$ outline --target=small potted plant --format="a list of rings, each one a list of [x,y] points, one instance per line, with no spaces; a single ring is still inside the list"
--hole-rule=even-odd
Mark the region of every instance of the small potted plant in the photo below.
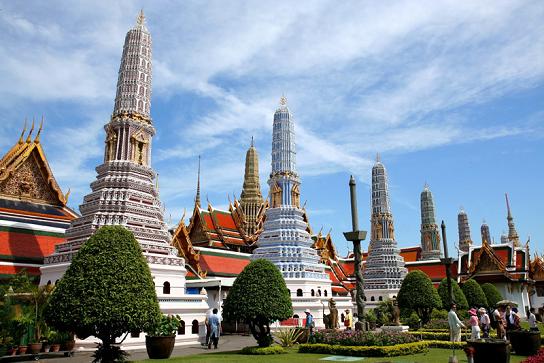
[[[49,338],[50,346],[50,352],[58,352],[60,351],[61,343],[60,337],[58,332],[56,331],[51,331]]]
[[[148,355],[150,359],[165,359],[169,358],[173,350],[175,342],[175,334],[180,324],[180,320],[177,316],[169,315],[162,315],[160,320],[156,326],[146,332],[146,347]]]

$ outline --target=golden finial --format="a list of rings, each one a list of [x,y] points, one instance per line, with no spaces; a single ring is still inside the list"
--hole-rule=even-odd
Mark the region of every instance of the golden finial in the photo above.
[[[64,197],[65,201],[66,205],[67,204],[69,196],[70,196],[71,192],[71,188],[70,187]]]
[[[26,140],[26,143],[30,143],[31,141],[31,136],[33,132],[35,124],[35,121],[33,117],[32,125],[30,131]]]
[[[144,9],[141,9],[138,15],[137,20],[137,26],[141,26],[145,25],[145,16],[143,10]]]
[[[27,124],[27,120],[25,116],[24,126],[23,130],[20,136],[18,143],[21,144],[23,143],[23,139],[25,132],[26,134]]]
[[[280,104],[281,106],[285,106],[287,105],[287,101],[286,97],[282,94],[282,95],[280,99]]]
[[[40,141],[40,135],[43,128],[44,118],[43,114],[42,116],[38,132],[34,140],[34,143],[39,143]]]

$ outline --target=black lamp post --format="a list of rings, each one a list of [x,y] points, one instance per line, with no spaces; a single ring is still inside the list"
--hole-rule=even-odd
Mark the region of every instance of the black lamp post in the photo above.
[[[440,260],[445,266],[446,271],[448,294],[450,298],[450,305],[455,302],[452,289],[451,276],[451,270],[450,270],[452,263],[452,258],[449,257],[448,252],[447,242],[446,235],[446,226],[444,221],[441,221],[441,227],[442,237],[444,249],[444,258]]]

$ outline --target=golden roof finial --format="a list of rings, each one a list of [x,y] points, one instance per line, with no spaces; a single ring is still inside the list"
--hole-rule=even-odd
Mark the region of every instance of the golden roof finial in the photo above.
[[[40,135],[43,128],[44,118],[43,114],[42,116],[38,132],[35,138],[34,143],[39,143],[40,141]]]
[[[67,204],[69,196],[70,196],[71,192],[71,188],[69,188],[67,192],[64,196],[65,202]]]
[[[142,8],[139,13],[137,19],[137,26],[141,26],[145,25],[145,16]]]
[[[31,136],[33,132],[35,125],[35,121],[33,117],[32,125],[29,133],[26,140],[26,143],[30,143],[31,141]]]
[[[280,105],[282,106],[286,106],[287,104],[287,100],[285,96],[284,95],[283,93],[280,99]]]
[[[26,133],[27,125],[27,120],[25,116],[24,126],[23,130],[20,136],[18,143],[21,144],[25,141],[23,141],[24,135]]]

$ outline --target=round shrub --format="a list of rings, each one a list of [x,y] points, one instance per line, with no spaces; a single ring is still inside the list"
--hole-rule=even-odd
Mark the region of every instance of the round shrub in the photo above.
[[[466,298],[458,284],[455,280],[451,279],[452,289],[453,294],[455,301],[457,305],[457,311],[460,311],[468,309],[468,303]],[[449,311],[451,302],[448,295],[447,278],[443,278],[439,285],[438,289],[438,293],[442,301],[442,308]]]
[[[402,283],[397,299],[400,307],[410,309],[416,312],[423,323],[425,323],[430,320],[430,315],[434,308],[440,308],[441,304],[441,300],[429,277],[423,272],[418,269],[407,274]]]
[[[462,290],[467,300],[469,307],[482,307],[489,306],[485,295],[482,289],[478,283],[472,279],[468,279],[462,286]]]
[[[106,226],[99,229],[80,249],[61,280],[57,283],[45,312],[47,322],[57,330],[72,332],[82,339],[92,335],[102,340],[99,355],[109,357],[109,351],[117,338],[128,331],[149,330],[159,321],[161,315],[153,281],[148,265],[134,236],[129,230],[120,226]]]
[[[270,331],[270,324],[275,321],[280,321],[290,318],[293,313],[291,299],[283,277],[277,267],[267,260],[257,259],[246,266],[234,282],[227,297],[224,307],[224,314],[226,319],[231,321],[242,320],[248,323],[253,336],[257,341],[260,347],[270,346],[273,340]]]
[[[485,283],[481,285],[481,287],[486,297],[488,305],[486,306],[491,307],[495,307],[497,303],[503,299],[502,295],[500,293],[497,288],[493,284],[489,283]]]

